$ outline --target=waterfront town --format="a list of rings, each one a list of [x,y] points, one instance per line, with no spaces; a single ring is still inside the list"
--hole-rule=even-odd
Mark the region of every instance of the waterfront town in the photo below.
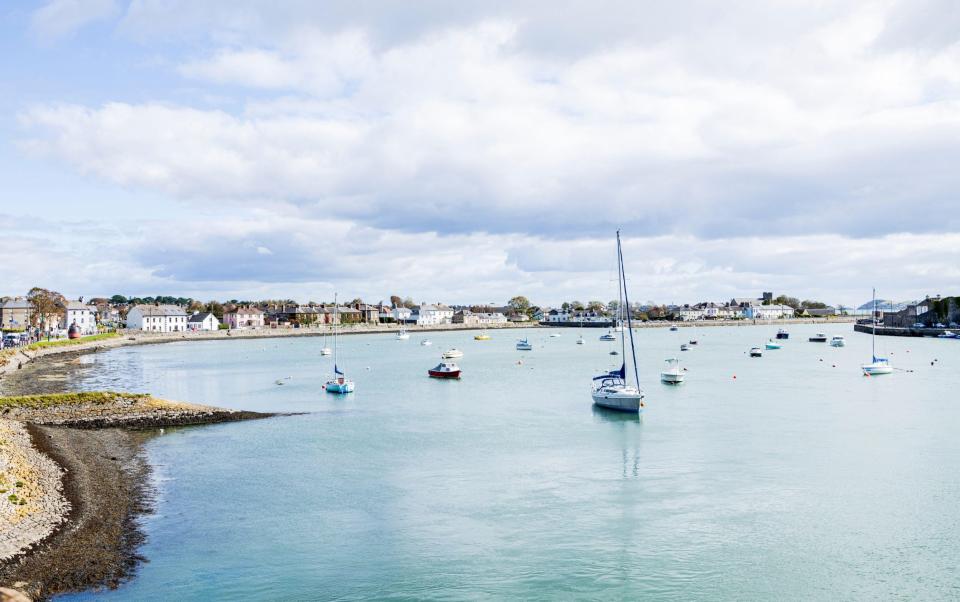
[[[140,298],[121,296],[68,299],[56,292],[36,287],[25,295],[0,296],[0,321],[3,346],[17,346],[46,339],[79,338],[120,330],[162,333],[198,331],[306,328],[337,324],[394,324],[406,326],[433,327],[449,324],[480,328],[511,324],[596,327],[610,326],[626,317],[615,301],[565,302],[558,307],[542,307],[531,303],[526,297],[516,296],[502,306],[416,303],[411,299],[392,296],[388,302],[366,303],[358,298],[346,303],[300,302],[286,300],[203,302],[188,298],[164,296]],[[791,319],[856,317],[869,319],[871,307],[869,303],[853,309],[764,292],[758,297],[740,297],[718,302],[707,301],[685,305],[631,304],[630,318],[640,323],[656,322],[774,321]],[[930,296],[920,301],[894,304],[886,300],[875,305],[875,324],[893,328],[957,328],[960,321],[960,305],[957,297]]]

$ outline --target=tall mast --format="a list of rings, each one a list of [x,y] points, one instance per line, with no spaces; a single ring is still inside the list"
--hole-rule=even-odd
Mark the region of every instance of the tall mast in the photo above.
[[[876,362],[875,345],[876,316],[876,305],[875,288],[873,288],[872,297],[872,302],[873,308],[871,317],[872,331],[872,362]]]
[[[624,290],[622,275],[622,253],[619,236],[619,229],[617,232],[617,258],[618,264],[617,268],[618,272],[618,306],[616,323],[622,315],[623,298]],[[621,335],[620,337],[621,343],[621,355],[624,356],[624,363],[625,361],[625,349],[626,337]]]
[[[617,232],[617,240],[619,263],[619,269],[621,277],[624,303],[625,301],[627,308],[626,317],[627,315],[627,329],[630,337],[632,358],[637,389],[639,392],[640,388],[633,334],[632,329],[631,313],[629,310],[629,303],[623,259],[622,254],[619,229]]]
[[[338,315],[338,307],[337,294],[335,291],[335,301],[334,324],[334,354],[335,374],[334,379],[336,379],[337,368],[338,348],[338,328],[339,324]]]

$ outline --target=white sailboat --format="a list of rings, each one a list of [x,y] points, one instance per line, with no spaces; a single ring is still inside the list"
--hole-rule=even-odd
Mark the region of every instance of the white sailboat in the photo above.
[[[323,386],[327,393],[344,394],[353,392],[355,388],[354,382],[345,378],[345,373],[338,368],[338,333],[339,323],[337,298],[335,293],[334,330],[334,377]]]
[[[627,311],[627,330],[629,334],[631,346],[631,354],[635,385],[627,382],[627,365],[625,359],[619,370],[613,370],[593,378],[592,398],[595,405],[609,409],[634,413],[639,413],[643,405],[644,394],[640,390],[632,328],[630,322],[630,315]],[[619,302],[629,305],[620,237],[618,229],[617,234],[618,283],[620,290],[620,297]],[[626,337],[621,337],[622,354],[626,355]]]
[[[878,358],[876,355],[875,345],[876,327],[876,302],[875,289],[873,289],[873,295],[871,320],[872,330],[872,362],[861,366],[864,375],[869,376],[886,374],[890,374],[893,370],[887,358]]]
[[[405,330],[402,326],[396,335],[396,340],[407,340],[410,338],[410,334]]]

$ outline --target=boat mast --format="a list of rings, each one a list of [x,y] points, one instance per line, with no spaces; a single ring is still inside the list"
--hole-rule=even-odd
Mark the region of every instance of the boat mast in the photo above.
[[[876,307],[875,286],[872,293],[872,305],[873,305],[871,318],[872,330],[872,362],[876,362],[875,345],[876,316]]]
[[[338,348],[338,328],[339,324],[338,317],[338,307],[337,294],[335,291],[335,300],[334,323],[334,363],[335,369],[334,380],[336,380],[338,367],[337,368]]]
[[[629,301],[627,291],[626,280],[622,252],[620,238],[620,233],[618,229],[617,234],[617,240],[619,263],[619,269],[622,282],[623,298],[627,308],[626,314],[627,318],[627,329],[629,333],[631,345],[631,351],[635,377],[636,386],[638,391],[640,390],[639,377],[636,358],[635,347],[632,329],[631,314],[629,310]]]

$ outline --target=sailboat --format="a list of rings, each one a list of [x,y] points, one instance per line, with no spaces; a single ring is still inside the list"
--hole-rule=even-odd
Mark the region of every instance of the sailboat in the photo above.
[[[320,356],[328,356],[332,354],[332,350],[327,343],[327,334],[324,330],[323,339],[323,346],[320,350]]]
[[[407,340],[410,338],[410,334],[401,326],[400,330],[397,332],[396,336],[396,340]]]
[[[890,374],[893,370],[887,358],[878,358],[876,355],[875,345],[876,327],[876,296],[874,287],[873,291],[872,312],[871,316],[872,334],[871,349],[872,347],[872,362],[861,366],[864,375],[869,376],[885,374]]]
[[[353,392],[355,388],[354,382],[345,378],[345,373],[338,368],[338,332],[339,326],[337,297],[335,293],[334,328],[334,377],[323,386],[327,393],[344,394]]]
[[[630,312],[627,312],[627,330],[629,334],[635,386],[627,382],[627,364],[625,359],[620,368],[597,376],[593,377],[592,399],[595,405],[609,409],[634,413],[639,413],[643,405],[644,396],[640,389],[637,367],[632,325],[630,321]],[[618,280],[621,295],[620,303],[629,306],[619,229],[616,235],[617,242]],[[626,356],[626,337],[621,337],[622,355]]]

